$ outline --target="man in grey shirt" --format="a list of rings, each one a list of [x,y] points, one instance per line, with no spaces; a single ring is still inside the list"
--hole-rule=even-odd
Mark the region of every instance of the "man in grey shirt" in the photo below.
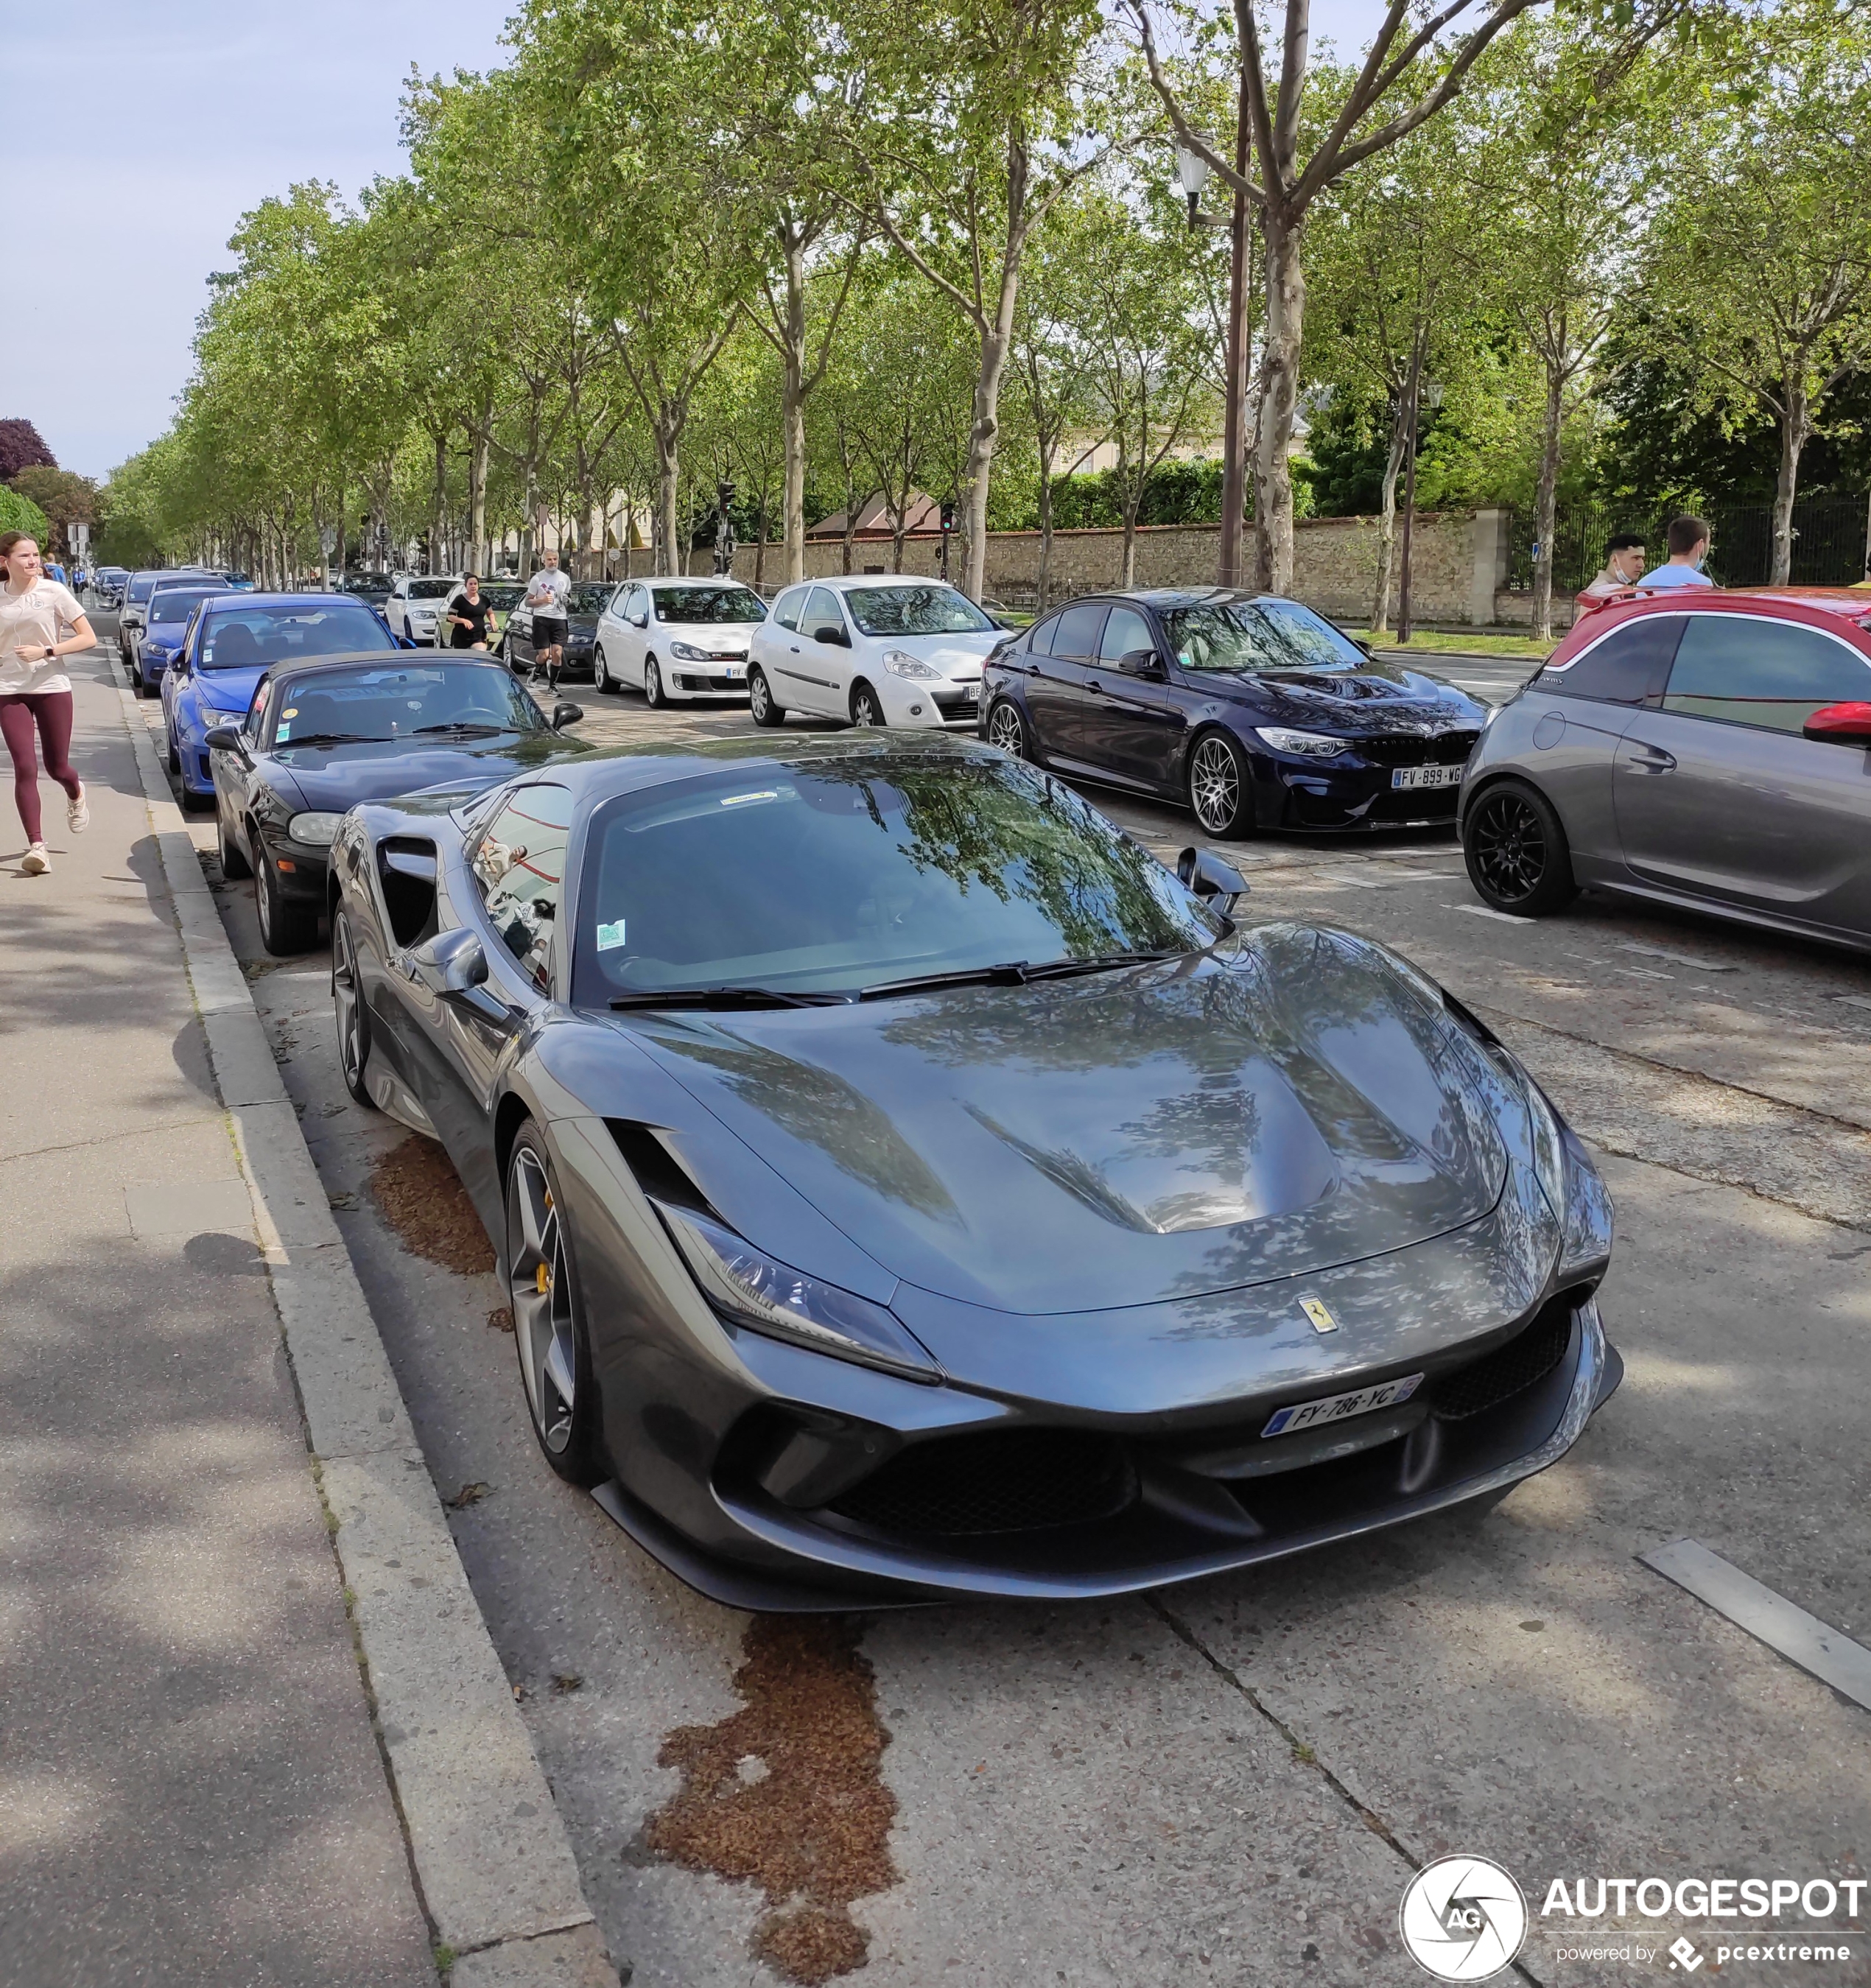
[[[556,690],[564,644],[569,632],[568,604],[572,587],[568,576],[560,570],[558,553],[548,550],[543,554],[541,568],[532,576],[524,601],[532,613],[531,639],[534,653],[531,678],[536,681],[543,670],[550,688]]]

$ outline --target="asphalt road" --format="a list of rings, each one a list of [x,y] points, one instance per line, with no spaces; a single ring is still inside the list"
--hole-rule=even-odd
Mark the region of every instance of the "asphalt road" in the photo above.
[[[1413,1868],[1456,1849],[1495,1858],[1519,1878],[1534,1911],[1522,1977],[1557,1983],[1603,1980],[1606,1963],[1568,1956],[1614,1934],[1671,1972],[1667,1945],[1685,1929],[1706,1954],[1720,1935],[1680,1919],[1572,1921],[1539,1913],[1554,1878],[1860,1876],[1871,1851],[1871,1717],[1637,1562],[1637,1553],[1687,1535],[1860,1641],[1871,1640],[1863,1518],[1871,1483],[1871,972],[1863,962],[1586,896],[1565,917],[1534,925],[1480,914],[1450,837],[1419,833],[1332,844],[1270,837],[1227,848],[1251,880],[1249,915],[1342,924],[1391,942],[1491,1019],[1601,1154],[1621,1233],[1602,1307],[1628,1380],[1568,1459],[1483,1516],[1449,1516],[1304,1560],[1142,1599],[1084,1608],[968,1607],[874,1618],[860,1626],[881,1728],[888,1867],[846,1885],[878,1984],[1414,1983],[1425,1978],[1398,1942],[1397,1905]],[[803,1658],[776,1688],[748,1620],[699,1600],[645,1557],[536,1456],[492,1276],[455,1273],[409,1253],[372,1200],[371,1168],[406,1135],[347,1100],[337,1071],[323,953],[278,965],[263,956],[245,884],[219,895],[442,1493],[482,1485],[454,1517],[464,1560],[563,1810],[610,1949],[657,1988],[780,1981],[753,1949],[770,1904],[755,1885],[671,1861],[660,1817],[684,1783],[682,1729],[710,1726],[825,1700]],[[584,689],[584,736],[603,742],[742,731],[745,711],[665,715]],[[1100,804],[1166,854],[1198,838],[1173,811],[1098,795]],[[1848,1964],[1754,1963],[1723,1978],[1871,1983],[1870,1939]],[[743,1758],[744,1780],[816,1772],[811,1739]],[[737,1870],[763,1871],[760,1834],[800,1823],[779,1803],[749,1812]],[[1443,666],[1458,681],[1502,695],[1526,668],[1464,658]],[[213,878],[211,824],[196,833]]]

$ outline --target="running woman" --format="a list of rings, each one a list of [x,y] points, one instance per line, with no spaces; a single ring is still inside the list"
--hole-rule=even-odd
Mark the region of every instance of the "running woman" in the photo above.
[[[13,765],[15,801],[29,844],[21,867],[29,875],[42,874],[51,867],[43,839],[39,785],[39,753],[42,752],[46,773],[65,789],[69,826],[73,833],[83,833],[90,821],[86,789],[69,763],[74,710],[70,682],[62,666],[65,654],[90,649],[96,640],[80,604],[64,585],[45,576],[39,546],[30,536],[15,531],[0,536],[0,729]]]

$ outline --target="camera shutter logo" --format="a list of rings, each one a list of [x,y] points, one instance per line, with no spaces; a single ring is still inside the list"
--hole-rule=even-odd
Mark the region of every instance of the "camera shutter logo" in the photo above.
[[[1521,1950],[1528,1931],[1528,1911],[1524,1897],[1514,1877],[1490,1859],[1455,1855],[1433,1863],[1418,1873],[1406,1889],[1399,1912],[1399,1934],[1406,1949],[1426,1971],[1440,1980],[1480,1983],[1507,1967]]]

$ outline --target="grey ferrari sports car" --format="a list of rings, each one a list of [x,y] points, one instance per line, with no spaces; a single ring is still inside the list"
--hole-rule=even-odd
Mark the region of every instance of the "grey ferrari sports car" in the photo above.
[[[333,995],[347,1084],[445,1146],[486,1222],[511,1298],[524,1394],[545,1457],[651,1553],[705,1594],[746,1608],[847,1608],[980,1594],[1076,1598],[1126,1591],[1265,1560],[1507,1489],[1565,1454],[1620,1374],[1594,1300],[1611,1251],[1610,1204],[1590,1159],[1525,1072],[1484,1025],[1395,953],[1342,931],[1235,919],[1240,877],[1206,850],[1170,871],[1051,775],[987,746],[948,737],[869,734],[653,745],[537,769],[475,796],[450,790],[354,809],[332,847]]]

